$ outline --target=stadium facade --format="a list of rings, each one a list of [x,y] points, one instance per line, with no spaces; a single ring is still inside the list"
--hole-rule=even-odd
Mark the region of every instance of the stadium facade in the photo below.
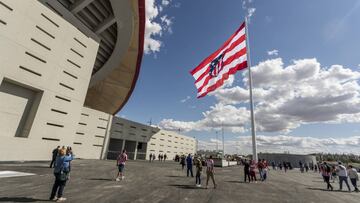
[[[127,102],[136,84],[140,69],[143,52],[145,21],[145,0],[120,0],[34,0],[30,1],[16,0],[0,0],[0,7],[0,161],[33,160],[48,160],[50,151],[57,146],[72,146],[78,158],[96,159],[108,157],[108,146],[114,151],[114,144],[110,141],[123,140],[122,148],[130,149],[134,159],[145,156],[149,150],[170,151],[166,149],[154,149],[146,147],[151,140],[151,136],[156,134],[148,134],[146,139],[140,135],[139,140],[120,135],[114,130],[119,128],[116,123],[120,118],[114,116]]]

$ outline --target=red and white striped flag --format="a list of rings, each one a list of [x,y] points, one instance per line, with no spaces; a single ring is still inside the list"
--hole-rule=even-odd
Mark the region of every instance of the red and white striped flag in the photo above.
[[[230,75],[235,74],[239,70],[245,69],[248,66],[247,61],[246,36],[246,32],[245,28],[246,24],[245,21],[240,27],[220,48],[205,59],[194,69],[190,72],[196,80],[195,85],[198,91],[197,96],[199,98],[205,96],[210,92],[214,90],[223,85],[224,81],[228,79]]]

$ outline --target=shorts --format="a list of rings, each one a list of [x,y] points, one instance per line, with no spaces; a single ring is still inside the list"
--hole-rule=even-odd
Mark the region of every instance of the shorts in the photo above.
[[[119,164],[118,167],[119,172],[122,173],[124,172],[125,166],[124,164]]]

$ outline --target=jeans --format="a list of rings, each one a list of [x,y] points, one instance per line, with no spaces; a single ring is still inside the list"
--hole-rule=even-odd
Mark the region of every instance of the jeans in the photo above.
[[[208,184],[210,176],[213,182],[214,187],[216,187],[216,185],[214,177],[214,173],[211,171],[207,171],[207,176],[206,187]]]
[[[244,177],[244,181],[245,183],[248,177],[249,183],[250,181],[250,173],[251,172],[247,171],[243,173],[245,174]]]
[[[331,184],[330,183],[330,177],[328,176],[323,176],[324,180],[327,184],[327,189],[329,189],[333,190],[333,188]]]
[[[54,174],[55,176],[55,182],[53,186],[51,194],[50,199],[53,199],[55,196],[57,191],[57,196],[58,198],[62,197],[65,185],[66,185],[66,179],[65,181],[61,181],[59,177],[61,175],[59,174]]]
[[[262,172],[262,181],[265,181],[267,178],[267,173],[264,169]]]
[[[252,181],[257,181],[255,171],[250,171],[251,182]]]
[[[188,166],[187,169],[187,177],[189,177],[189,170],[191,174],[191,177],[195,177],[193,175],[193,171],[192,166]]]
[[[355,179],[350,179],[351,182],[355,189],[355,191],[359,191],[358,187],[357,186],[357,179],[353,178]]]
[[[351,191],[350,187],[348,183],[348,177],[343,176],[339,176],[339,178],[340,190],[342,190],[342,186],[343,180],[345,182],[347,186],[349,191]]]
[[[198,172],[196,174],[196,184],[202,185],[201,184],[201,174],[202,173]]]
[[[262,182],[263,180],[263,169],[261,168],[257,169],[259,170],[259,175]]]

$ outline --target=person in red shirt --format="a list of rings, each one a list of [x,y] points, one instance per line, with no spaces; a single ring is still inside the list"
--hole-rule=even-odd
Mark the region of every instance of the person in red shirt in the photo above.
[[[117,161],[118,171],[116,179],[116,181],[119,181],[125,178],[124,177],[125,164],[128,159],[128,157],[126,153],[126,152],[125,148],[122,153],[118,156]]]
[[[256,171],[255,173],[256,167],[256,165],[255,160],[252,160],[250,166],[250,172],[251,182],[255,181],[256,182],[257,182],[256,175]]]

